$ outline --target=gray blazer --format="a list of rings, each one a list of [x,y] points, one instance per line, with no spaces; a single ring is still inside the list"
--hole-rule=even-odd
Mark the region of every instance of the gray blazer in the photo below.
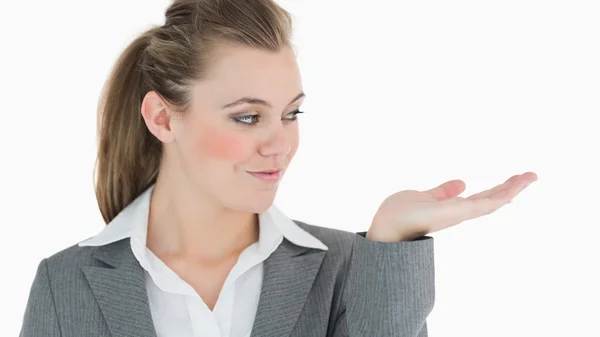
[[[258,307],[251,337],[352,337],[381,336],[428,337],[426,319],[434,305],[434,270],[433,237],[424,236],[417,240],[393,243],[372,242],[365,239],[366,232],[354,233],[316,226],[293,220],[300,226],[328,246],[328,251],[297,246],[285,239],[276,250],[264,263],[264,278]],[[80,247],[75,245],[41,261],[31,288],[20,333],[20,337],[79,337],[83,336],[144,337],[156,337],[144,281],[144,272],[131,250],[128,238],[108,245],[96,247]]]

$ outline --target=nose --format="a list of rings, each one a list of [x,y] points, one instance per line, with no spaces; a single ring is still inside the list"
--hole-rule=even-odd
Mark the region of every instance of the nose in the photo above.
[[[279,123],[270,129],[267,141],[263,144],[260,149],[260,153],[264,156],[269,156],[273,155],[284,156],[288,154],[291,150],[291,146],[287,132],[284,126]]]

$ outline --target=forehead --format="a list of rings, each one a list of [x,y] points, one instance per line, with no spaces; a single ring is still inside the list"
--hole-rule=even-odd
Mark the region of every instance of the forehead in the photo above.
[[[197,90],[203,93],[205,97],[209,95],[220,102],[238,98],[238,96],[255,96],[271,101],[275,104],[288,104],[290,99],[302,91],[302,82],[294,51],[289,47],[285,47],[277,52],[273,52],[246,47],[232,46],[219,46],[214,60],[209,66],[205,79],[198,83]]]

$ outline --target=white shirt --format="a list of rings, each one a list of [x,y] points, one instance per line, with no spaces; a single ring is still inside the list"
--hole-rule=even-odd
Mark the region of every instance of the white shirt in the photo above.
[[[265,212],[259,214],[259,240],[244,250],[228,275],[212,312],[201,298],[188,283],[183,280],[147,248],[146,243],[150,198],[155,185],[152,185],[121,212],[97,235],[80,243],[79,246],[100,246],[126,238],[130,238],[132,252],[145,271],[146,287],[153,320],[158,337],[176,336],[181,337],[249,337],[254,322],[263,280],[263,263],[285,238],[297,245],[325,250],[329,249],[323,243],[298,226],[295,222],[286,216],[274,204]]]

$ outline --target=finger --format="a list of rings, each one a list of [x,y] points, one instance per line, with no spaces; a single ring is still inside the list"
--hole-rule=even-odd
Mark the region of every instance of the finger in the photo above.
[[[513,198],[521,191],[526,187],[533,182],[537,180],[537,175],[532,172],[527,172],[519,175],[515,175],[510,178],[504,183],[493,188],[470,196],[466,199],[477,199],[489,197],[501,197],[499,198],[508,197]]]
[[[508,187],[517,179],[523,175],[517,174],[519,175],[514,175],[508,179],[503,183],[494,187],[494,188],[477,193],[466,198],[470,200],[482,198],[487,197],[500,191]]]
[[[433,229],[435,231],[440,230],[460,223],[469,220],[493,213],[506,204],[516,195],[531,183],[537,180],[537,175],[528,173],[520,176],[527,175],[527,179],[519,180],[515,177],[511,177],[507,182],[514,183],[507,188],[503,189],[498,189],[495,194],[485,197],[481,197],[473,199],[457,197],[444,200],[439,202],[435,215],[435,220],[430,223],[440,223],[440,228]]]
[[[462,222],[480,217],[485,215],[489,215],[507,203],[503,199],[483,198],[471,200],[464,198],[454,198],[452,202],[447,205],[448,208],[453,208],[453,210],[448,209],[445,213],[448,215],[448,225],[454,225]],[[448,214],[452,212],[454,214]]]
[[[470,205],[472,213],[471,216],[478,217],[490,214],[501,207],[508,203],[523,190],[532,183],[537,180],[537,176],[535,174],[531,175],[526,173],[522,175],[527,177],[524,179],[514,179],[509,186],[503,189],[501,189],[486,197],[481,197],[476,199],[472,199],[473,204]]]
[[[460,194],[465,190],[465,184],[462,180],[457,179],[451,180],[444,183],[432,189],[424,191],[423,192],[428,194],[432,196],[437,200],[444,200],[450,198],[455,197]]]
[[[532,183],[537,180],[537,174],[529,172],[522,175],[523,178],[516,181],[507,188],[489,196],[489,198],[495,199],[502,200],[507,202],[511,200]]]
[[[468,220],[473,219],[492,212],[500,206],[498,201],[493,201],[484,203],[479,200],[469,200],[461,197],[457,197],[438,202],[435,208],[435,212],[430,212],[430,218],[428,218],[430,224],[435,224],[435,228],[432,228],[432,232],[441,230],[458,224]],[[419,219],[411,219],[415,221]]]

